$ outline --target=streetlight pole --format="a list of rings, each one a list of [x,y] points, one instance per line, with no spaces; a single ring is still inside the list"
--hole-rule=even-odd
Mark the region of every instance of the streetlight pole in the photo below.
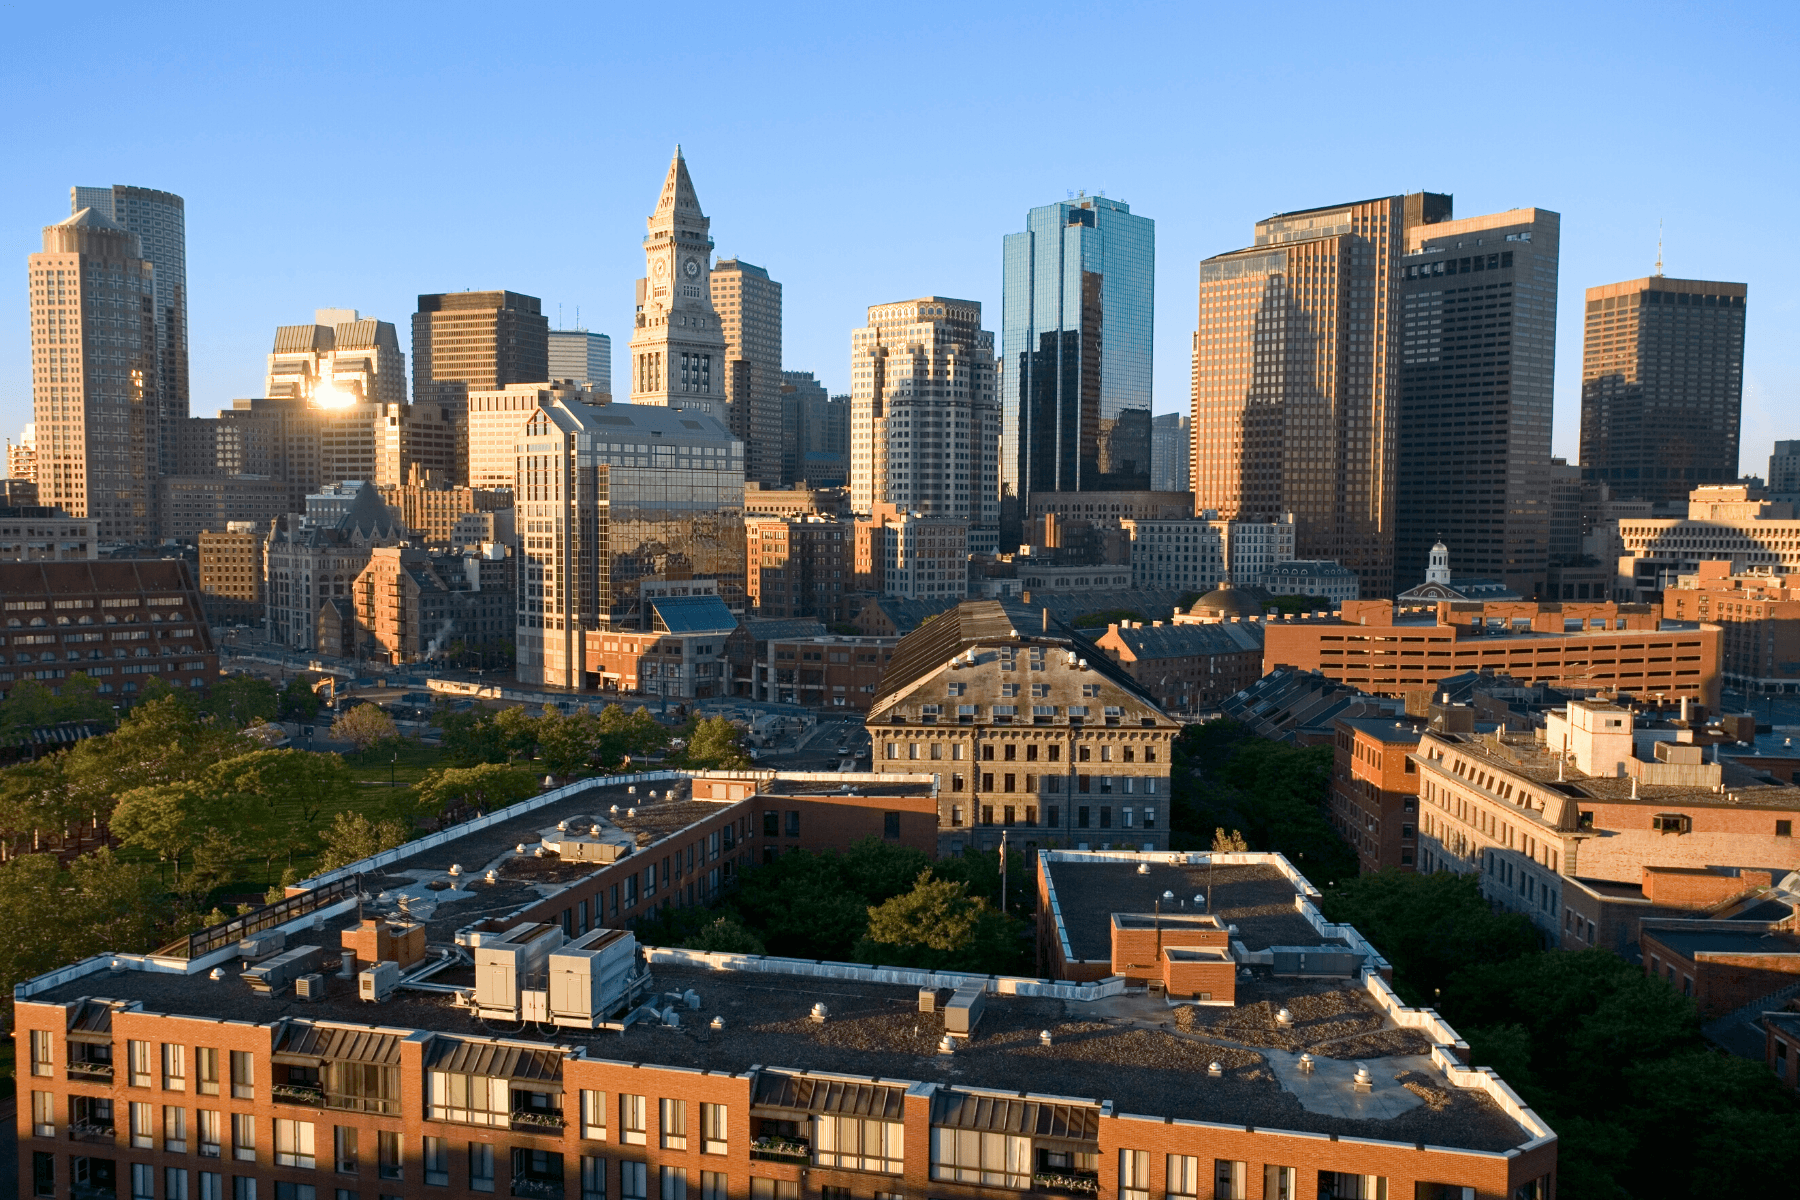
[[[1000,893],[1000,909],[1002,916],[1006,914],[1007,900],[1007,882],[1008,836],[1009,830],[1003,827],[1000,848],[1000,862],[1002,881],[1002,885]]]

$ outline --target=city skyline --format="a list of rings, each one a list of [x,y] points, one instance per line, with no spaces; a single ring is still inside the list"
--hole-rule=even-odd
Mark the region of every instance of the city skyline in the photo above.
[[[1648,38],[1588,12],[1562,16],[1557,33],[1521,68],[1518,119],[1539,129],[1528,158],[1426,166],[1407,146],[1445,143],[1460,121],[1453,107],[1415,118],[1406,141],[1367,155],[1309,133],[1289,160],[1255,172],[1235,169],[1266,150],[1253,102],[1290,116],[1348,79],[1347,68],[1321,63],[1303,87],[1222,97],[1198,131],[1185,125],[1200,80],[1155,81],[1156,69],[1132,75],[1137,119],[1110,143],[1096,131],[1117,126],[1117,107],[1030,133],[1030,154],[954,168],[927,165],[905,190],[953,190],[958,214],[954,223],[914,221],[913,203],[863,169],[871,154],[835,132],[873,111],[870,96],[781,114],[761,128],[716,102],[720,84],[700,83],[624,133],[596,124],[572,234],[543,239],[516,236],[543,206],[516,189],[451,189],[427,206],[405,203],[408,179],[350,189],[277,176],[278,156],[248,140],[277,98],[256,86],[224,110],[219,76],[157,94],[161,119],[149,137],[104,131],[36,148],[0,209],[21,255],[79,182],[113,180],[175,192],[187,199],[191,412],[204,415],[258,390],[268,328],[308,309],[335,305],[396,315],[419,293],[506,286],[582,312],[589,328],[626,337],[628,284],[641,270],[642,179],[682,140],[703,181],[720,257],[742,255],[786,284],[783,366],[813,371],[833,394],[848,388],[844,336],[870,304],[895,295],[960,294],[999,311],[1002,239],[1024,210],[1081,188],[1119,198],[1158,221],[1155,413],[1183,410],[1196,263],[1238,245],[1244,224],[1298,206],[1432,185],[1456,194],[1459,212],[1490,212],[1539,203],[1562,213],[1567,227],[1559,293],[1555,453],[1576,457],[1581,330],[1573,320],[1583,288],[1650,272],[1659,217],[1666,218],[1665,270],[1670,276],[1748,280],[1763,299],[1747,322],[1742,470],[1760,472],[1783,399],[1800,379],[1800,351],[1779,320],[1796,303],[1784,264],[1795,250],[1751,234],[1741,194],[1781,194],[1794,168],[1746,148],[1794,102],[1765,83],[1755,64],[1792,40],[1791,28],[1742,12],[1697,34],[1699,62],[1711,42],[1739,47],[1732,75],[1706,65],[1691,92],[1721,97],[1615,123],[1608,146],[1592,147],[1554,116],[1589,108],[1629,82]],[[518,57],[516,38],[478,41],[449,22],[358,101],[381,106],[437,71]],[[30,419],[23,293],[0,295],[0,420],[11,437]],[[976,85],[979,100],[1001,117],[1022,103],[1013,70]],[[807,144],[809,174],[792,179],[769,168],[775,144]],[[180,61],[189,50],[148,25],[139,28],[149,60]],[[457,133],[479,144],[521,134],[513,124],[479,116]],[[385,242],[383,253],[342,256],[332,249],[345,221],[361,222],[358,243]],[[1059,33],[1027,32],[1024,43],[1052,56],[1077,53]],[[434,143],[443,133],[388,124],[383,141]],[[279,256],[237,256],[234,248],[264,239],[280,228]],[[720,24],[773,49],[780,36],[728,17]],[[1674,155],[1685,163],[1645,186],[1638,168]],[[854,26],[834,34],[834,49],[850,50],[874,33]],[[937,115],[970,98],[953,88],[927,102]],[[1588,29],[1605,25],[1610,51],[1594,62]],[[1,87],[23,98],[38,68],[26,68]],[[817,59],[829,80],[849,77],[836,52]],[[630,77],[650,70],[611,50],[604,58]],[[273,194],[253,208],[229,200],[252,186]],[[1259,69],[1233,65],[1223,83],[1251,84]],[[371,36],[401,38],[399,26],[380,20]],[[1729,164],[1732,193],[1709,185]],[[550,122],[522,135],[529,144],[550,136]],[[336,67],[318,83],[335,87],[349,68]],[[34,20],[10,18],[23,43]],[[857,246],[857,269],[844,267],[846,245]]]

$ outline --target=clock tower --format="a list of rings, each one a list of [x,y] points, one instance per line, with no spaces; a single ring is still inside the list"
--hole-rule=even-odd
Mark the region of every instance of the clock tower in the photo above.
[[[637,281],[635,322],[631,339],[631,402],[702,410],[729,427],[725,384],[726,340],[711,299],[712,243],[709,219],[702,213],[679,145],[670,165],[645,238],[646,276]]]

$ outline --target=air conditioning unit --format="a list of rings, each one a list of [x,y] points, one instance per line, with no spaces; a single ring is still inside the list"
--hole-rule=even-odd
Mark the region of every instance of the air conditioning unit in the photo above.
[[[297,998],[308,1001],[317,1001],[325,998],[325,976],[319,973],[311,973],[299,976],[295,981],[296,993]]]
[[[250,960],[255,960],[279,953],[285,949],[285,932],[277,928],[263,931],[240,940],[238,947],[238,956]]]
[[[390,998],[397,986],[399,978],[399,965],[392,961],[381,961],[359,972],[359,996],[363,1001],[384,1002]]]

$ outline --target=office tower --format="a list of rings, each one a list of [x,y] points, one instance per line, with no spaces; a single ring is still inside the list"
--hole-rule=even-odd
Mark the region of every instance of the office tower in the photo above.
[[[355,309],[317,309],[313,324],[278,327],[268,360],[264,394],[269,397],[294,397],[320,408],[344,407],[355,403],[406,404],[407,394],[404,356],[398,345],[396,326],[391,323],[361,316]]]
[[[1151,467],[1150,490],[1158,492],[1182,492],[1190,490],[1191,417],[1178,413],[1167,413],[1152,418]]]
[[[694,409],[728,423],[725,380],[726,342],[721,323],[713,308],[710,282],[712,241],[709,220],[701,211],[685,161],[677,146],[643,242],[647,275],[636,282],[636,318],[631,339],[631,398],[634,403]]]
[[[141,257],[154,267],[153,302],[156,333],[156,363],[159,431],[164,440],[157,446],[157,472],[174,473],[174,447],[167,439],[190,410],[187,303],[185,283],[185,207],[183,198],[169,192],[123,185],[108,187],[71,187],[71,217],[85,208],[94,209],[127,231],[139,236]]]
[[[1694,487],[1732,483],[1738,479],[1744,321],[1747,292],[1746,284],[1669,278],[1659,275],[1586,289],[1580,459],[1585,479],[1608,482],[1616,498],[1679,504]]]
[[[972,526],[971,541],[991,550],[999,528],[1000,414],[995,389],[992,333],[980,328],[981,310],[977,302],[932,296],[869,307],[867,326],[852,332],[851,494],[853,511],[868,514],[880,503],[929,516],[963,521]]]
[[[1396,265],[1408,228],[1450,218],[1450,196],[1418,193],[1280,214],[1256,223],[1252,246],[1206,259],[1200,264],[1199,327],[1193,340],[1193,475],[1196,505],[1229,517],[1294,513],[1297,527],[1296,558],[1337,560],[1358,573],[1362,595],[1393,595],[1400,328]]]
[[[576,687],[601,687],[603,641],[589,645],[583,631],[659,628],[649,614],[647,596],[661,585],[680,586],[679,580],[741,604],[745,592],[744,448],[719,421],[700,412],[647,405],[595,406],[559,399],[524,415],[514,489],[520,568],[515,639],[520,681]]]
[[[540,383],[548,380],[548,326],[538,298],[501,290],[419,296],[412,331],[414,404],[436,404],[458,432],[458,444],[453,456],[458,463],[466,460],[466,397],[470,391],[499,389],[514,383]]]
[[[795,463],[789,478],[789,483],[805,482],[814,487],[843,487],[848,485],[850,456],[850,397],[846,395],[831,396],[811,372],[783,371],[784,429],[791,420],[795,428],[793,439]]]
[[[587,390],[584,386],[559,380],[553,384],[538,383],[514,384],[501,389],[472,391],[467,398],[465,482],[473,488],[512,489],[517,465],[517,443],[527,415],[534,408],[547,407],[557,400],[587,404],[606,404],[609,397]]]
[[[155,502],[161,430],[154,266],[143,256],[140,238],[89,207],[43,231],[43,252],[27,256],[31,301],[34,413],[37,438],[36,472],[41,503],[94,519],[100,542],[148,542],[156,536]]]
[[[1771,499],[1779,501],[1800,502],[1800,439],[1774,442],[1774,449],[1769,461],[1767,489]]]
[[[846,596],[853,590],[855,522],[817,515],[791,516],[745,514],[747,559],[746,586],[748,604],[763,618],[812,618],[828,623],[845,621]]]
[[[548,367],[547,380],[570,380],[596,393],[611,396],[611,346],[609,336],[582,329],[550,330],[548,334]]]
[[[731,432],[746,443],[747,477],[772,488],[790,480],[784,473],[784,442],[781,411],[782,299],[781,284],[769,278],[766,269],[732,258],[717,261],[710,276],[711,300],[726,342],[724,383],[729,407]]]
[[[1016,543],[1034,492],[1144,491],[1150,488],[1155,222],[1131,212],[1125,202],[1085,196],[1029,210],[1026,230],[1005,238],[1002,319],[1003,501],[1007,543]]]
[[[1409,227],[1395,263],[1398,276],[1399,449],[1396,500],[1395,584],[1406,589],[1424,578],[1432,545],[1441,539],[1462,574],[1498,580],[1523,597],[1545,597],[1549,560],[1549,481],[1560,216],[1546,209],[1524,208]]]
[[[6,456],[7,478],[35,482],[36,478],[37,443],[35,422],[28,422],[23,426],[17,444],[10,439],[7,443]]]

